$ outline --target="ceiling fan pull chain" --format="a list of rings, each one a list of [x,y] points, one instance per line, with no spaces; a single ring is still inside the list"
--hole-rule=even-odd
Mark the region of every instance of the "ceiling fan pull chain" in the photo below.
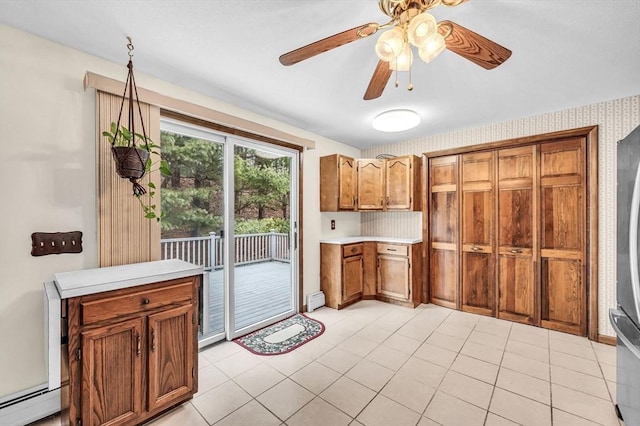
[[[399,86],[398,75],[397,58],[397,56],[394,60],[396,61],[395,74],[395,87],[398,88]]]
[[[407,89],[408,91],[412,91],[413,90],[412,79],[412,67],[410,64],[409,71],[409,83]]]

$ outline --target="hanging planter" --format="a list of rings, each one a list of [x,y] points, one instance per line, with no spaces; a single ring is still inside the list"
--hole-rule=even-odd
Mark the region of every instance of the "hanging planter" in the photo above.
[[[116,171],[119,176],[129,180],[132,184],[133,195],[139,199],[146,218],[160,220],[162,216],[156,215],[156,206],[151,200],[155,193],[155,186],[152,182],[148,182],[149,192],[140,181],[146,174],[151,172],[152,166],[157,165],[161,174],[165,176],[171,176],[167,161],[163,160],[153,163],[150,154],[159,154],[159,147],[153,143],[147,135],[135,82],[132,59],[134,49],[130,37],[127,37],[128,41],[127,47],[129,51],[128,73],[117,122],[112,122],[108,131],[103,131],[102,135],[106,137],[112,145],[111,150],[116,167]],[[136,132],[135,123],[136,108],[140,119],[142,133]],[[122,115],[126,99],[128,103],[128,116],[125,124]]]

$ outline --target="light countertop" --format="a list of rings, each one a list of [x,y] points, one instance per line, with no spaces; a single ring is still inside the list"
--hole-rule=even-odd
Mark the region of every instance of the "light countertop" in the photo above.
[[[321,243],[330,244],[346,244],[363,242],[368,241],[388,243],[408,244],[412,244],[421,243],[423,239],[402,238],[390,237],[368,236],[355,236],[351,237],[342,237],[330,239],[324,239],[320,240]]]
[[[203,274],[203,268],[178,259],[173,259],[108,267],[82,270],[55,274],[55,285],[62,299],[126,288],[163,281]]]

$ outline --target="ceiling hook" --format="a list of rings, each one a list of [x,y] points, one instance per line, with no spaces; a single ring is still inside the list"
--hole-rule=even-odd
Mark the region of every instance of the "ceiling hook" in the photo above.
[[[131,37],[130,36],[126,36],[127,40],[128,40],[127,47],[129,51],[128,54],[130,58],[134,55],[133,54],[134,47],[132,43]]]

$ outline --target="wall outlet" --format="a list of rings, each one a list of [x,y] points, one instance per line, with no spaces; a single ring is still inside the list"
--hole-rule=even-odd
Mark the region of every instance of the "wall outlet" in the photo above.
[[[335,220],[331,220],[331,230],[335,230],[336,227]]]

